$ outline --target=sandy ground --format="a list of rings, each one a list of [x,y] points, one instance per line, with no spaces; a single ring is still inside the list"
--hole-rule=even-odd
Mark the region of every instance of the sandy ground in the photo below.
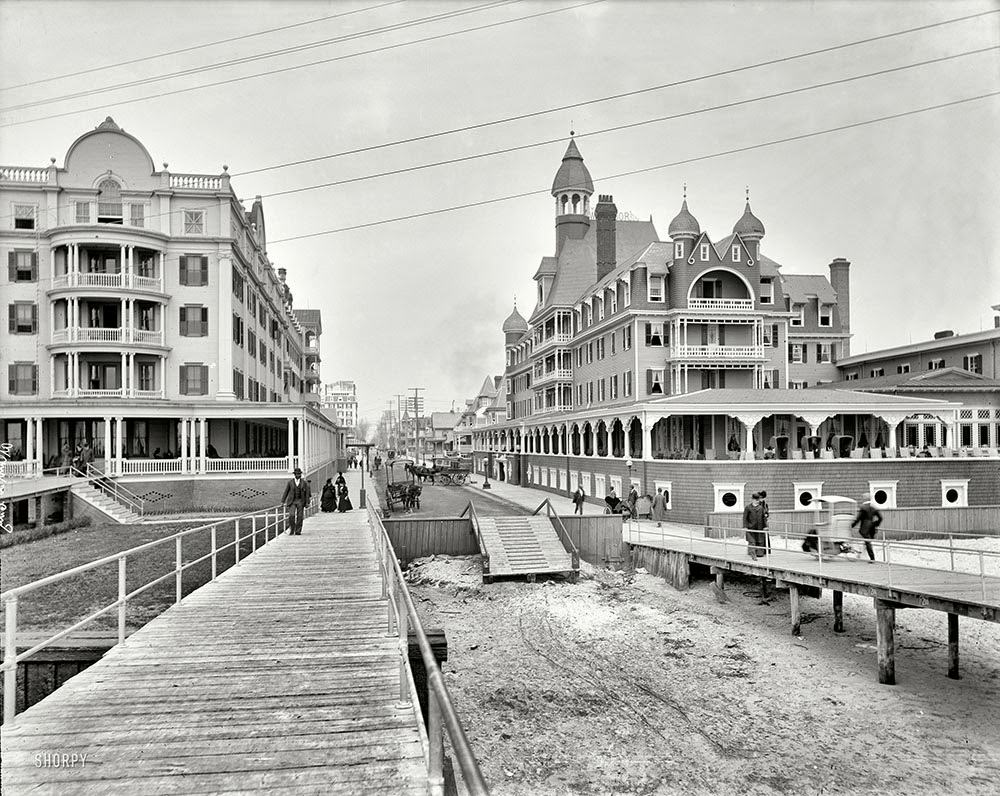
[[[791,637],[787,591],[761,601],[754,580],[727,580],[728,603],[715,601],[708,581],[695,581],[684,593],[645,573],[614,573],[585,565],[579,583],[482,583],[477,559],[438,557],[413,563],[409,576],[426,627],[445,627],[450,649],[444,675],[494,794],[686,794],[690,793],[809,794],[996,794],[1000,777],[1000,625],[961,618],[962,681],[947,680],[946,615],[926,610],[897,611],[897,687],[876,685],[874,612],[871,600],[845,595],[845,634],[833,634],[831,594],[803,601],[802,637]]]

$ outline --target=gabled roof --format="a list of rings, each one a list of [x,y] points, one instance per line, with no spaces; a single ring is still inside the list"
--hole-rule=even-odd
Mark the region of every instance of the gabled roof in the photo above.
[[[546,256],[541,258],[539,265],[533,278],[537,280],[539,276],[546,275],[554,275],[556,272],[557,263],[558,261],[556,257]]]
[[[492,376],[487,376],[482,386],[477,394],[477,397],[483,396],[487,396],[491,397],[495,394],[496,390]]]
[[[836,303],[837,299],[836,293],[825,276],[819,275],[784,274],[781,278],[783,291],[790,301],[796,303],[806,303],[810,297],[817,297],[822,303],[831,304]]]
[[[321,315],[321,310],[315,309],[293,309],[293,314],[302,326],[308,326],[315,327],[317,333],[322,334]]]

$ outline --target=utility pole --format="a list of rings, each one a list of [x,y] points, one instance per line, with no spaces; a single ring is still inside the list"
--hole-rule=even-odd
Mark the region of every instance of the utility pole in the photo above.
[[[405,455],[405,439],[403,439],[403,433],[401,421],[402,412],[401,405],[401,399],[406,396],[402,394],[396,394],[397,404],[397,427],[398,431],[397,435],[398,439],[404,449],[402,453]],[[397,444],[397,451],[399,447]]]
[[[419,465],[420,461],[419,457],[420,451],[419,406],[420,406],[419,393],[427,388],[411,388],[414,394],[414,412],[415,434],[415,458]]]

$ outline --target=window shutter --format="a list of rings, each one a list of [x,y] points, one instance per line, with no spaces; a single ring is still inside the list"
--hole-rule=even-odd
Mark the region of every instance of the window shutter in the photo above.
[[[653,374],[651,369],[647,369],[646,374],[647,378],[646,380],[647,384],[647,388],[646,390],[647,394],[652,394],[653,378]]]
[[[838,359],[837,354],[837,343],[831,343],[831,347],[830,352],[831,363],[836,363]]]
[[[808,345],[803,343],[801,347],[802,355],[802,363],[808,363]]]
[[[793,344],[788,342],[787,349],[787,357],[790,362],[793,361]]]
[[[186,307],[179,307],[179,332],[181,336],[187,336],[187,330]]]
[[[179,258],[179,281],[181,285],[188,285],[187,258],[186,256],[181,255]]]
[[[37,262],[38,256],[37,252],[32,251],[31,256],[31,281],[38,281],[37,272]]]
[[[647,347],[651,344],[652,332],[652,328],[651,323],[647,322],[645,324],[645,343]]]
[[[200,394],[204,395],[208,394],[208,370],[209,370],[207,365],[201,365],[200,367],[201,375],[200,373],[201,390]]]
[[[37,303],[32,305],[31,321],[32,333],[37,335],[38,329],[38,307]]]
[[[779,343],[778,337],[779,329],[778,324],[772,324],[772,347],[778,347]]]
[[[816,362],[818,363],[822,361],[822,344],[816,344]]]
[[[16,252],[11,250],[8,254],[8,277],[10,282],[16,282]]]
[[[208,331],[209,311],[207,307],[201,307],[201,326],[200,330],[201,336],[208,336]]]
[[[17,325],[16,314],[16,306],[17,305],[13,304],[8,305],[9,323],[9,332],[13,333],[16,332]]]
[[[202,256],[199,258],[200,264],[200,285],[208,285],[208,256]]]
[[[17,392],[16,365],[10,363],[8,367],[9,381],[8,389],[10,394],[16,394]]]
[[[187,366],[183,365],[179,367],[179,377],[180,381],[179,386],[179,390],[180,394],[184,395],[188,394],[187,385]]]
[[[32,365],[32,387],[31,394],[38,394],[38,365]]]

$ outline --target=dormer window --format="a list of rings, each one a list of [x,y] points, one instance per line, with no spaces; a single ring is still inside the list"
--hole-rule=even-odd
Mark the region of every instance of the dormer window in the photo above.
[[[598,321],[603,321],[605,316],[605,303],[603,297],[597,300],[598,316]]]
[[[107,179],[102,181],[98,187],[98,223],[123,224],[123,214],[120,187],[116,180]]]
[[[732,262],[741,262],[741,247],[737,244],[732,246]]]
[[[648,279],[648,297],[650,302],[664,302],[664,293],[663,276],[650,276]]]
[[[792,304],[791,306],[791,310],[794,314],[790,321],[790,326],[795,327],[802,327],[804,324],[804,304]]]
[[[674,246],[674,257],[679,259],[684,257],[684,251],[683,242],[677,241]]]
[[[623,284],[623,307],[629,307],[631,303],[631,287],[629,281],[625,281]]]
[[[544,291],[543,286],[541,282],[539,282],[537,288],[538,286],[538,304],[541,305],[544,300]]]
[[[617,312],[617,289],[612,289],[609,295],[609,314],[613,314]]]
[[[709,261],[709,244],[703,243],[700,247],[700,259],[703,261]]]
[[[760,279],[760,304],[773,304],[773,286],[772,279],[766,277]]]
[[[824,327],[832,327],[832,305],[819,303],[819,326]]]

